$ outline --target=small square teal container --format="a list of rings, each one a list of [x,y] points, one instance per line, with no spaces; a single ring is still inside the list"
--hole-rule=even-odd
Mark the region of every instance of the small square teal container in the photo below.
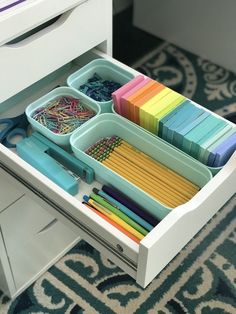
[[[103,59],[97,59],[92,61],[83,67],[72,74],[68,77],[67,81],[67,85],[78,90],[80,86],[84,84],[96,73],[104,80],[110,80],[114,81],[123,85],[125,84],[134,78],[133,74],[115,64],[107,60]],[[97,101],[101,109],[101,113],[108,113],[112,112],[112,106],[113,102],[112,99],[109,101],[101,102]]]
[[[123,192],[127,196],[134,200],[158,219],[164,218],[172,209],[165,206],[148,194],[98,161],[89,156],[85,152],[88,148],[102,138],[114,135],[117,135],[138,149],[142,151],[154,159],[165,165],[197,185],[201,188],[212,178],[211,172],[203,165],[194,159],[188,156],[161,140],[157,137],[153,137],[144,130],[125,119],[116,115],[110,113],[106,113],[96,117],[78,130],[70,138],[71,147],[76,157],[90,166],[94,169],[96,180],[103,184],[111,185]]]
[[[93,100],[82,93],[73,89],[69,87],[60,87],[56,88],[32,103],[26,108],[25,112],[28,120],[34,130],[36,130],[55,143],[61,146],[69,146],[69,141],[70,137],[79,127],[72,132],[65,134],[57,134],[53,132],[43,125],[34,119],[32,116],[36,110],[43,107],[47,107],[50,101],[57,99],[64,96],[70,96],[81,100],[84,105],[88,108],[93,110],[96,114],[96,115],[100,114],[100,108],[98,104]],[[91,118],[92,120],[95,116]],[[84,123],[85,125],[88,121]]]

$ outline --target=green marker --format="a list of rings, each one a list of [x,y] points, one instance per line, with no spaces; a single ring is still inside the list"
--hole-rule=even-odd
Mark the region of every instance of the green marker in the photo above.
[[[90,195],[90,199],[91,198],[101,205],[103,206],[112,212],[117,216],[123,220],[135,229],[141,233],[141,234],[146,235],[148,234],[148,231],[141,226],[126,215],[117,208],[113,206],[106,200],[102,197],[92,192]]]

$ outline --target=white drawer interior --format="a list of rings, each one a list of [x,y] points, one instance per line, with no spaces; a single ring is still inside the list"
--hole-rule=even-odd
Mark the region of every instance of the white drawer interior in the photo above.
[[[235,156],[232,157],[230,161],[199,193],[194,196],[192,200],[185,204],[176,208],[165,218],[141,241],[140,245],[137,244],[117,229],[92,212],[88,212],[87,208],[81,203],[84,194],[90,194],[93,187],[100,187],[100,182],[95,182],[89,186],[82,181],[80,187],[80,192],[74,197],[64,191],[48,179],[22,160],[11,151],[1,145],[0,155],[2,163],[9,169],[15,169],[15,174],[21,178],[27,186],[36,187],[34,192],[40,191],[41,197],[44,197],[47,201],[51,201],[51,205],[56,207],[55,215],[60,214],[58,218],[63,218],[65,222],[69,220],[77,226],[81,233],[82,237],[93,245],[99,250],[107,254],[115,262],[137,280],[142,286],[146,286],[154,277],[179,251],[227,200],[234,193],[233,182],[236,176],[235,170],[236,166]],[[1,117],[10,117],[22,113],[28,104],[58,85],[64,85],[68,75],[91,60],[100,56],[107,57],[104,55],[95,51],[91,51],[82,56],[42,81],[32,86],[8,102],[0,106]],[[110,59],[116,63],[121,64],[113,59]],[[17,105],[8,106],[11,104],[17,103]]]

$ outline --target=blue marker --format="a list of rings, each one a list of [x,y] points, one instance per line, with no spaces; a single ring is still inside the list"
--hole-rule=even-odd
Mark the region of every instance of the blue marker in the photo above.
[[[124,213],[129,217],[146,229],[146,230],[151,231],[153,228],[154,227],[142,218],[136,214],[119,202],[106,193],[95,188],[93,190],[94,193],[99,195],[108,201],[114,206]]]

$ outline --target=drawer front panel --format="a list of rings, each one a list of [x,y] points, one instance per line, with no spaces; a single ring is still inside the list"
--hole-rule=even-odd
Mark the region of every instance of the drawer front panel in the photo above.
[[[67,246],[71,244],[76,237],[74,233],[54,218],[40,206],[30,199],[26,197],[24,197],[1,214],[0,218],[3,238],[17,289],[18,289],[34,277],[64,250]]]
[[[0,14],[0,27],[1,31],[0,36],[0,46],[21,35],[49,20],[58,15],[62,13],[87,0],[51,0],[50,3],[46,0],[36,1],[32,0],[28,0],[22,3],[15,6],[11,9],[7,10]]]
[[[4,87],[1,91],[0,99],[0,103],[4,101],[52,72],[88,50],[104,41],[108,38],[109,28],[109,15],[105,14],[108,0],[87,0],[72,10],[63,14],[56,22],[35,34],[25,39],[18,43],[10,45],[3,45],[0,49],[0,64],[1,72],[5,74],[0,77],[0,85]]]
[[[1,168],[0,170],[0,212],[10,205],[23,196],[24,192],[17,188],[17,186],[13,183],[15,183],[13,179],[11,179]]]

